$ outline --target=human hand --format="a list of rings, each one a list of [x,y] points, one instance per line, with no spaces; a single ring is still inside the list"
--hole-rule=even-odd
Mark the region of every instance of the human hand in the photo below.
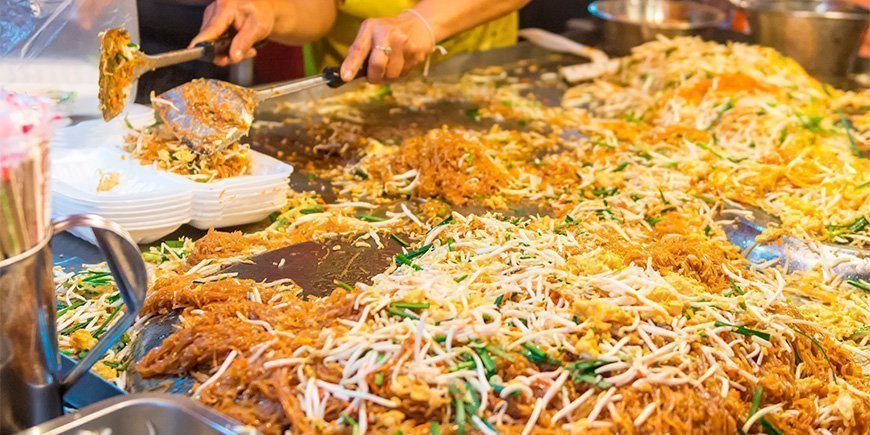
[[[341,67],[341,78],[347,82],[354,78],[368,56],[367,80],[371,83],[379,83],[385,80],[394,80],[425,60],[435,47],[435,37],[420,17],[406,11],[394,17],[368,19],[364,21]]]
[[[861,49],[859,55],[867,57],[870,56],[870,30],[865,35]],[[852,2],[866,9],[870,9],[870,0],[852,0]]]
[[[265,39],[271,34],[275,25],[276,17],[275,8],[271,0],[216,0],[205,9],[200,33],[189,43],[191,47],[200,42],[215,40],[231,28],[235,28],[237,32],[232,41],[229,51],[229,56],[223,55],[215,56],[214,63],[220,66],[226,66],[232,63],[236,63],[256,55],[256,51],[253,47],[256,43]]]

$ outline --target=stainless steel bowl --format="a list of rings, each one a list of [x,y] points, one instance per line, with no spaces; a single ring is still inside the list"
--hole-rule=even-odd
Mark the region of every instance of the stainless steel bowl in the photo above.
[[[688,36],[709,37],[716,25],[725,18],[725,14],[715,7],[688,1],[654,0],[600,0],[590,4],[588,8],[591,14],[603,20],[603,32],[605,49],[610,53],[616,55],[624,55],[629,53],[631,48],[654,39],[660,34],[667,37]]]
[[[751,36],[754,42],[775,48],[782,53],[795,59],[811,74],[823,80],[836,81],[843,79],[851,72],[864,35],[870,24],[870,10],[851,4],[833,1],[789,0],[733,0],[735,5],[743,9],[749,21]]]

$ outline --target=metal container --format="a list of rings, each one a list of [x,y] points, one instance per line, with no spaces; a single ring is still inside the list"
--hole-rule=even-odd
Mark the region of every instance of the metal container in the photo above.
[[[614,55],[625,55],[630,53],[631,48],[654,39],[659,35],[668,37],[691,36],[710,37],[716,25],[725,19],[725,14],[715,7],[688,1],[654,0],[600,0],[590,4],[588,9],[591,14],[603,20],[603,39],[606,51]]]
[[[756,43],[772,47],[799,62],[811,74],[825,81],[837,81],[847,77],[851,72],[863,39],[870,24],[870,10],[852,4],[835,1],[813,1],[809,0],[793,1],[751,0],[743,1],[734,0],[734,4],[744,10],[748,18],[752,40]]]
[[[112,398],[87,407],[77,412],[48,422],[28,430],[20,435],[104,433],[134,435],[175,434],[198,435],[256,433],[252,428],[247,430],[238,423],[185,397],[173,395],[153,393],[143,393]]]
[[[58,233],[75,226],[86,226],[92,228],[122,296],[126,309],[125,314],[101,336],[96,345],[66,374],[61,373],[55,320],[56,300],[49,235],[32,248],[16,256],[0,261],[0,385],[0,434],[13,433],[62,415],[63,395],[120,337],[133,322],[138,313],[147,288],[147,275],[138,248],[121,227],[97,216],[75,215],[54,224],[46,233]]]

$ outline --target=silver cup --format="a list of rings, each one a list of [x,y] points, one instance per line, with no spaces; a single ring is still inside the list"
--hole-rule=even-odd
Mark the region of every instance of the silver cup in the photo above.
[[[133,322],[141,308],[147,286],[147,277],[144,263],[135,244],[123,228],[98,216],[75,215],[53,224],[51,233],[55,234],[75,226],[85,226],[93,228],[99,247],[106,259],[126,307],[125,313],[100,339],[70,373],[61,374],[55,321],[56,299],[52,268],[52,256],[48,237],[32,248],[14,257],[0,261],[0,385],[0,434],[15,433],[63,414],[63,395],[120,337]]]

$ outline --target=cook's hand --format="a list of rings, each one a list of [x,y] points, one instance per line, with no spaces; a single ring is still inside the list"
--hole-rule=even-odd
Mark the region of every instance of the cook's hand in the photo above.
[[[341,67],[342,80],[349,81],[353,79],[368,55],[369,57],[367,78],[369,82],[376,83],[397,78],[425,60],[434,48],[435,42],[429,30],[418,17],[409,12],[404,12],[394,17],[366,19],[363,23]]]
[[[275,9],[271,0],[216,0],[205,9],[202,26],[199,34],[191,41],[191,47],[200,42],[215,40],[233,26],[237,31],[230,47],[229,56],[216,56],[214,60],[215,64],[223,66],[238,62],[256,55],[256,51],[253,47],[255,43],[265,39],[272,33],[275,23]]]

